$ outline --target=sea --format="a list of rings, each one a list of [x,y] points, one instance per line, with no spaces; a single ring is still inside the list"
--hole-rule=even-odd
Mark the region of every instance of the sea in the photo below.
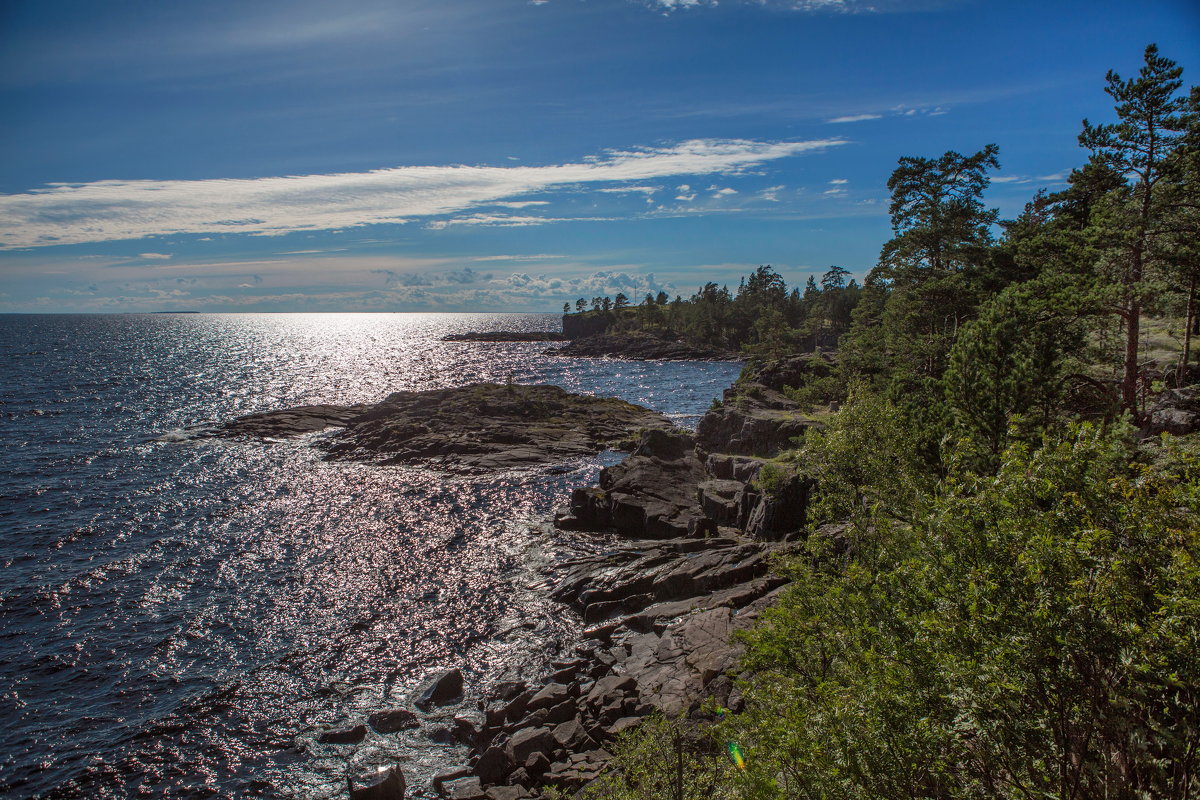
[[[446,334],[490,330],[559,330],[558,314],[258,314],[0,315],[0,796],[51,798],[347,797],[347,781],[398,763],[415,797],[427,797],[430,777],[465,763],[467,751],[448,736],[450,718],[426,717],[420,728],[383,735],[373,731],[357,746],[320,744],[320,732],[360,724],[372,710],[405,706],[422,681],[444,669],[460,668],[467,682],[467,708],[500,680],[541,678],[578,640],[581,622],[546,595],[556,569],[574,557],[612,546],[604,536],[556,532],[548,522],[573,487],[591,484],[620,454],[606,453],[547,468],[465,477],[418,468],[326,462],[312,443],[327,432],[284,441],[229,441],[195,436],[197,430],[249,413],[316,403],[348,404],[378,401],[393,391],[452,387],[483,381],[557,385],[574,392],[619,397],[660,411],[689,427],[737,376],[739,364],[576,359],[544,354],[547,344],[442,342]]]

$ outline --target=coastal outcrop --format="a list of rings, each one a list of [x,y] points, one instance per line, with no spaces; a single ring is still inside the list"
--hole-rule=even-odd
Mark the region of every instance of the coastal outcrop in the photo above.
[[[617,534],[620,543],[560,565],[543,587],[551,597],[575,609],[587,627],[582,642],[551,665],[552,673],[541,682],[504,685],[478,702],[483,719],[471,740],[473,754],[465,772],[452,771],[440,785],[444,796],[461,798],[536,797],[549,785],[570,793],[592,781],[607,768],[612,740],[656,711],[671,716],[701,714],[706,700],[735,710],[741,706],[734,680],[740,649],[732,634],[749,626],[773,602],[786,581],[771,571],[773,560],[804,527],[810,484],[794,467],[771,458],[814,424],[782,390],[799,375],[828,367],[826,357],[810,356],[790,362],[752,369],[701,422],[699,435],[672,429],[644,430],[627,459],[602,471],[597,486],[576,489],[554,521],[559,529]]]
[[[592,624],[571,656],[552,663],[555,670],[546,683],[499,689],[479,702],[484,721],[474,738],[470,774],[438,782],[444,795],[452,798],[535,797],[546,785],[569,791],[583,786],[603,772],[612,756],[605,745],[655,711],[674,716],[696,711],[709,696],[721,703],[738,705],[734,688],[726,673],[735,666],[740,650],[729,641],[734,632],[745,628],[770,604],[784,581],[768,574],[770,556],[778,546],[730,536],[706,539],[632,540],[613,551],[576,560],[546,588],[554,598],[573,607]]]
[[[393,393],[378,404],[351,406],[311,406],[256,414],[236,419],[206,434],[227,437],[283,438],[335,427],[343,429],[318,443],[329,459],[426,466],[453,472],[479,472],[557,463],[611,448],[629,448],[642,430],[671,430],[671,422],[659,413],[618,399],[572,394],[558,387],[484,383],[449,389]]]
[[[707,523],[694,488],[704,479],[704,468],[695,451],[694,438],[686,431],[657,429],[643,432],[635,449],[622,463],[602,470],[598,487],[576,489],[572,494],[569,511],[559,513],[555,522],[562,529],[591,530],[613,529],[630,536],[662,538],[711,533],[716,529]]]
[[[471,332],[446,335],[441,341],[454,342],[533,342],[562,341],[566,338],[562,333],[542,331],[493,331],[489,332]]]
[[[800,405],[784,393],[787,386],[797,386],[830,375],[834,367],[832,357],[826,354],[815,353],[749,366],[736,384],[724,392],[723,400],[701,419],[697,429],[697,444],[706,452],[768,457],[792,446],[814,423],[803,414]]]
[[[545,350],[543,354],[573,357],[605,357],[634,360],[738,361],[744,357],[736,351],[695,344],[680,338],[643,332],[628,333],[599,333],[579,338],[571,338],[566,345]]]
[[[329,456],[387,463],[419,463],[454,469],[486,469],[558,459],[616,445],[632,448],[628,458],[601,471],[597,486],[577,488],[554,520],[558,529],[601,535],[601,546],[582,546],[580,557],[548,567],[541,590],[579,615],[585,628],[581,641],[552,661],[544,678],[501,682],[482,695],[458,669],[440,673],[413,690],[408,708],[387,708],[368,715],[365,722],[378,735],[419,728],[430,740],[467,745],[469,758],[433,779],[433,789],[448,798],[487,800],[539,797],[547,786],[573,793],[608,769],[613,740],[654,714],[701,717],[708,701],[737,711],[741,703],[735,681],[740,649],[733,634],[748,627],[782,590],[786,580],[772,572],[773,562],[804,529],[810,485],[794,466],[773,457],[814,424],[783,389],[830,366],[824,356],[810,356],[749,370],[703,418],[696,434],[672,427],[662,416],[617,400],[578,397],[555,387],[482,384],[464,389],[395,393],[378,404],[343,412],[334,407],[295,409],[233,421],[226,435],[281,435],[315,429],[323,419],[344,429],[322,442]],[[317,742],[353,745],[368,729],[362,724],[323,733]]]

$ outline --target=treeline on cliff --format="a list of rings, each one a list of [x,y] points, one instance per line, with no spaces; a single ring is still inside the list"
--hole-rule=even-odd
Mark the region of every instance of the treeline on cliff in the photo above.
[[[596,329],[611,333],[640,333],[680,338],[702,346],[742,350],[752,357],[773,357],[796,351],[807,352],[819,347],[834,348],[842,334],[850,329],[852,311],[862,290],[844,267],[831,266],[818,283],[811,275],[803,292],[796,288],[789,290],[784,279],[769,265],[763,265],[741,280],[736,292],[709,281],[689,298],[668,299],[667,294],[647,295],[639,305],[631,305],[625,295],[592,298],[590,306],[582,297],[575,302],[576,314],[596,322]]]
[[[617,746],[619,768],[589,789],[589,796],[613,798],[1183,798],[1200,793],[1200,435],[1154,436],[1145,412],[1156,399],[1187,398],[1196,378],[1191,356],[1200,250],[1200,89],[1184,93],[1180,68],[1150,46],[1135,78],[1107,75],[1113,122],[1083,125],[1079,141],[1089,154],[1062,192],[1036,194],[1018,218],[1001,222],[982,200],[1001,151],[993,144],[969,154],[901,158],[888,183],[894,234],[860,288],[830,270],[827,285],[790,293],[770,268],[760,268],[733,294],[709,284],[688,302],[648,304],[692,336],[729,336],[762,358],[815,345],[813,338],[835,333],[839,344],[836,369],[790,391],[817,410],[835,400],[841,408],[782,457],[812,481],[809,535],[780,567],[793,581],[780,602],[746,638],[737,702],[689,720],[654,719]],[[1138,337],[1148,314],[1181,317],[1182,355],[1171,363],[1147,360]]]

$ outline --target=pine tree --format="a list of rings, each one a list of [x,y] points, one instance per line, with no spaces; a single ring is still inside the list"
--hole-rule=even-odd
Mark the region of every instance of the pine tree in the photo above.
[[[1136,414],[1139,384],[1138,343],[1147,272],[1153,261],[1153,247],[1160,215],[1158,192],[1161,184],[1172,172],[1185,125],[1184,116],[1185,100],[1176,94],[1182,85],[1182,68],[1158,54],[1157,46],[1151,43],[1144,52],[1145,63],[1136,78],[1124,80],[1114,71],[1108,71],[1106,92],[1116,101],[1117,123],[1092,126],[1085,118],[1079,139],[1082,146],[1091,150],[1093,161],[1126,178],[1129,183],[1101,224],[1111,236],[1120,262],[1119,277],[1122,293],[1117,311],[1126,329],[1121,388],[1123,407]]]

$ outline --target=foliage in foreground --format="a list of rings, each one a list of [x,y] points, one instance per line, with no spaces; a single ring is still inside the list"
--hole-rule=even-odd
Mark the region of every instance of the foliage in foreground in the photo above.
[[[1200,459],[1171,448],[1152,467],[1132,459],[1125,435],[1083,425],[1036,449],[1017,442],[1003,452],[994,476],[952,469],[937,491],[917,502],[910,523],[869,508],[858,514],[838,555],[819,536],[788,566],[794,583],[748,638],[746,711],[719,726],[717,737],[740,741],[746,753],[747,771],[729,770],[721,752],[690,754],[689,769],[703,770],[712,796],[767,798],[1181,798],[1200,792],[1196,766],[1200,737],[1200,533],[1196,515],[1200,491]],[[648,759],[666,750],[653,727],[625,751],[626,769],[644,769]],[[610,781],[603,798],[649,797],[626,786]]]

